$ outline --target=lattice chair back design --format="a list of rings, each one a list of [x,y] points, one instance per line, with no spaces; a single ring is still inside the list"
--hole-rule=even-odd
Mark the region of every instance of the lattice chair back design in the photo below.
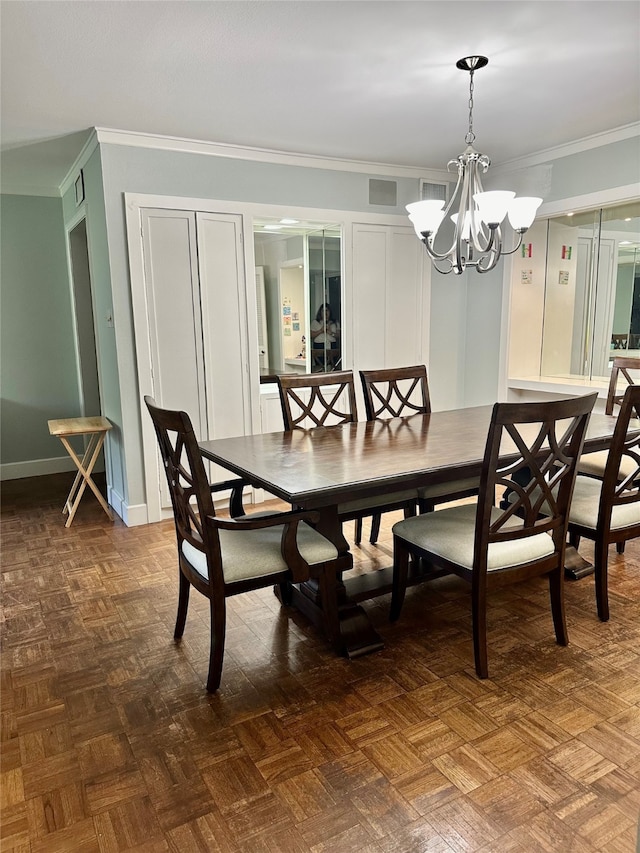
[[[594,559],[597,611],[601,621],[607,621],[609,617],[608,586],[608,546],[614,543],[618,546],[618,552],[623,553],[623,543],[640,535],[640,422],[640,385],[629,385],[624,394],[602,480],[578,475],[569,514],[569,532],[571,544],[578,548],[581,535],[594,541]]]
[[[640,380],[640,358],[626,357],[614,357],[610,379],[605,413],[610,415],[614,413],[614,406],[621,406],[626,390],[626,386],[619,392],[618,385],[621,376],[631,386],[636,384],[636,380]]]
[[[338,426],[358,422],[353,371],[342,371],[324,374],[286,375],[277,376],[285,430]],[[414,515],[416,510],[416,497],[415,492],[410,495],[403,491],[345,502],[338,506],[338,515],[341,522],[355,520],[355,543],[360,544],[363,518],[377,515],[376,510],[387,511],[404,510],[405,514]]]
[[[225,644],[226,598],[236,594],[278,584],[283,601],[290,601],[290,584],[314,578],[318,580],[321,603],[325,612],[329,640],[338,648],[339,640],[336,583],[337,573],[351,566],[349,557],[338,557],[336,546],[309,525],[318,521],[318,513],[305,511],[248,515],[226,518],[216,517],[211,491],[224,491],[230,488],[241,489],[243,482],[236,479],[210,486],[190,419],[186,412],[160,409],[151,397],[145,396],[145,401],[154,425],[166,474],[174,512],[179,564],[179,601],[174,637],[179,640],[184,633],[191,585],[210,601],[211,637],[207,690],[216,691],[220,684]]]
[[[431,413],[431,406],[426,367],[421,365],[407,367],[360,371],[367,420],[373,420],[400,417],[418,413]]]
[[[320,426],[332,426],[357,421],[357,410],[352,370],[325,374],[313,374],[283,375],[277,377],[285,430],[314,428]]]
[[[382,420],[399,417],[405,417],[415,414],[430,414],[431,406],[426,367],[422,364],[407,367],[360,371],[367,420]],[[449,483],[423,487],[412,493],[413,500],[417,500],[421,512],[430,512],[438,505],[478,494],[478,477],[462,479]],[[376,543],[379,531],[381,518],[379,514],[373,516],[370,539],[371,543]]]
[[[446,508],[394,524],[394,562],[391,619],[396,620],[400,614],[408,581],[408,567],[410,553],[459,576],[471,583],[474,654],[476,672],[481,679],[488,676],[486,625],[487,591],[542,574],[549,578],[552,613],[557,642],[565,646],[568,641],[564,608],[564,562],[569,504],[575,481],[576,463],[582,449],[588,419],[597,395],[542,403],[502,403],[494,405],[482,468],[477,502]],[[511,500],[503,507],[494,506],[496,494],[507,489],[511,491]]]
[[[612,368],[606,404],[605,413],[609,415],[616,413],[616,407],[621,406],[627,387],[635,385],[636,380],[640,380],[640,358],[626,357],[614,357]],[[609,457],[609,450],[602,450],[583,454],[578,464],[578,473],[602,480]],[[633,473],[633,460],[627,455],[623,454],[620,461],[619,479],[623,480]],[[618,540],[616,544],[618,553],[624,553],[625,540]],[[618,391],[620,376],[628,383],[622,390]]]

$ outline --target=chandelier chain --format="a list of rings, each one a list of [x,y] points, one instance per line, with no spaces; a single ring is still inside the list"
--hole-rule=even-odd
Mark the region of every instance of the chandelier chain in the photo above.
[[[474,82],[473,80],[474,70],[470,68],[469,103],[468,101],[469,109],[469,124],[468,131],[465,137],[465,141],[469,146],[475,141],[475,135],[473,131],[473,103]]]

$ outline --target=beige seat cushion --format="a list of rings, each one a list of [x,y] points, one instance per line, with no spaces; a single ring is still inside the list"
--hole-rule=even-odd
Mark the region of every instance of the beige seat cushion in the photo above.
[[[449,482],[421,488],[417,491],[420,499],[431,500],[478,489],[479,485],[479,478],[476,477]]]
[[[598,452],[583,454],[578,461],[578,473],[587,475],[601,479],[604,477],[604,471],[608,457],[608,450],[598,451]],[[620,480],[635,474],[637,466],[630,456],[623,456],[621,460],[620,469]]]
[[[602,481],[586,476],[577,476],[570,508],[570,521],[595,530],[597,524]],[[613,507],[611,529],[615,530],[640,524],[640,500],[635,502]]]
[[[393,533],[409,542],[468,569],[473,568],[473,560],[476,512],[476,504],[466,504],[436,511],[400,521],[393,526]],[[548,533],[540,533],[523,539],[491,544],[488,550],[488,570],[496,570],[518,565],[548,556],[554,553],[553,541]],[[521,521],[515,518],[511,523],[516,527],[521,527]],[[501,510],[493,508],[492,517],[501,515]]]
[[[283,525],[256,530],[233,531],[219,530],[222,555],[224,582],[229,583],[275,574],[286,571],[287,566],[281,555],[281,541]],[[339,556],[336,547],[322,535],[303,522],[298,525],[297,534],[298,549],[305,560],[312,565],[335,559]],[[205,554],[186,541],[182,542],[182,552],[185,558],[195,570],[205,578],[209,578]]]

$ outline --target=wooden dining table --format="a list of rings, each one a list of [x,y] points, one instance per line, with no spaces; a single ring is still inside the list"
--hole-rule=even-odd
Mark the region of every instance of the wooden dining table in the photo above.
[[[199,445],[203,456],[244,479],[250,485],[263,489],[293,506],[319,511],[318,529],[336,545],[340,554],[350,554],[338,515],[338,505],[343,502],[479,476],[493,407],[482,406],[395,418],[385,421],[363,421],[336,426],[268,433],[202,441]],[[382,648],[383,643],[359,602],[391,592],[391,571],[389,567],[349,578],[337,577],[341,651],[353,658]],[[594,413],[590,419],[585,442],[585,451],[596,451],[609,447],[616,421],[615,417]],[[293,603],[317,625],[324,626],[324,619],[316,582],[311,581],[294,587]],[[504,459],[514,450],[505,446]]]

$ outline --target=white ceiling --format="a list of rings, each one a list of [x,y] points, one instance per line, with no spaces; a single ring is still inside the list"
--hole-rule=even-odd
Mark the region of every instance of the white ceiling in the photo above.
[[[475,53],[489,56],[489,66],[476,74],[474,120],[477,148],[498,163],[635,122],[640,119],[640,4],[635,0],[537,0],[533,2],[466,0],[374,0],[252,0],[138,0],[1,0],[1,127],[3,186],[58,187],[94,126],[382,163],[440,168],[463,150],[468,116],[468,74],[455,68],[456,59]]]

